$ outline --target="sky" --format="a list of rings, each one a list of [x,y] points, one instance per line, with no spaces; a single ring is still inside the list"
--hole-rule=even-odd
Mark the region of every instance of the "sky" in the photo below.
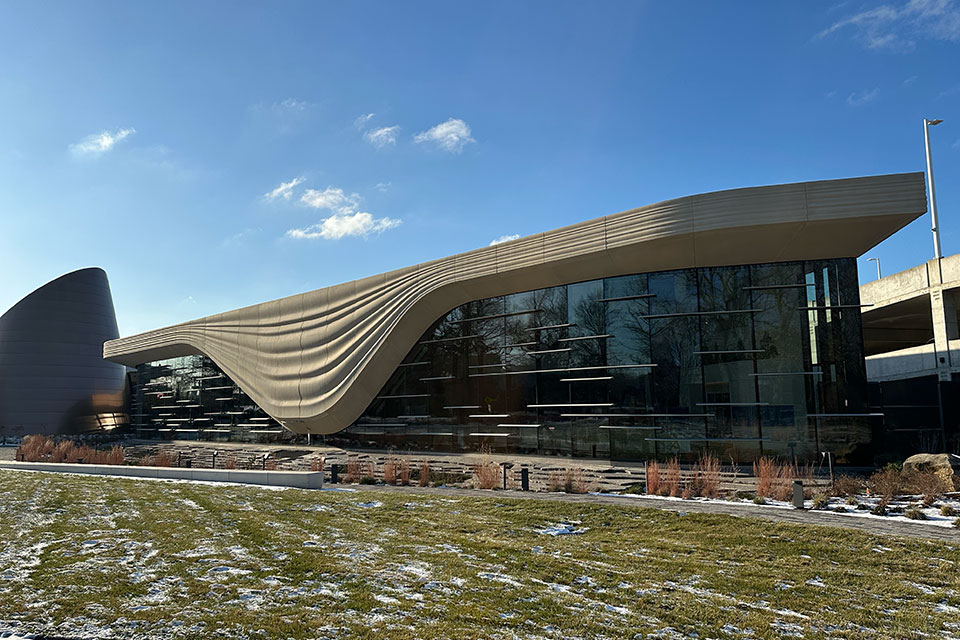
[[[922,118],[943,118],[931,135],[944,254],[960,253],[960,0],[891,0],[887,2],[596,2],[489,0],[482,2],[36,2],[5,0],[0,12],[0,313],[42,284],[76,268],[101,266],[109,277],[122,336],[371,275],[672,198],[730,188],[925,170]],[[929,216],[925,215],[859,259],[861,282],[876,278],[875,256],[886,276],[933,258]]]

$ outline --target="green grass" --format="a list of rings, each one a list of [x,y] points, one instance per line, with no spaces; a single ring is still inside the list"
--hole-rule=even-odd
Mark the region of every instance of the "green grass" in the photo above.
[[[873,630],[876,637],[960,636],[960,549],[942,543],[871,536],[852,531],[606,505],[392,493],[283,490],[0,471],[0,627],[67,636],[95,635],[108,628],[119,637],[378,638],[642,638],[661,631],[664,637],[742,637],[744,629],[761,639],[796,631],[808,638],[862,638]],[[558,522],[578,522],[579,535],[548,536],[536,530]]]

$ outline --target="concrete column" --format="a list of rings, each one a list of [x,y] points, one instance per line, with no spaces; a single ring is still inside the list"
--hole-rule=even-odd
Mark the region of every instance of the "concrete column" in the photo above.
[[[951,375],[950,370],[953,365],[949,345],[949,340],[957,340],[960,336],[957,319],[957,305],[955,297],[952,292],[944,290],[939,275],[939,269],[931,269],[931,285],[929,294],[934,337],[934,342],[937,359],[937,366],[938,376],[941,381],[951,381]]]

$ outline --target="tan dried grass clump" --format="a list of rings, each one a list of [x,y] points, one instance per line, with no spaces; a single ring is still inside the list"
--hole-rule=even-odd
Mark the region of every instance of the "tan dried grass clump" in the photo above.
[[[772,458],[766,457],[761,457],[758,461],[753,464],[753,472],[756,479],[756,493],[758,497],[766,498],[770,498],[774,497],[775,483],[778,482],[780,473],[779,466]]]
[[[17,457],[23,461],[32,462],[76,463],[81,461],[88,464],[122,465],[126,462],[123,448],[115,445],[109,450],[98,450],[85,445],[78,445],[68,440],[57,442],[47,436],[33,434],[25,437],[17,451]]]
[[[480,460],[473,465],[473,481],[474,487],[482,489],[495,489],[499,487],[501,482],[501,468],[490,454],[490,450],[489,446],[482,446],[480,449]]]
[[[695,481],[693,489],[695,494],[709,498],[716,498],[720,496],[720,489],[721,467],[719,459],[708,453],[704,453],[699,459],[695,466]]]
[[[581,494],[590,492],[591,486],[582,469],[568,469],[562,472],[558,471],[551,472],[547,481],[547,490],[551,492],[563,492],[571,494]]]
[[[659,462],[655,461],[651,461],[647,463],[646,472],[646,493],[652,495],[658,495],[660,490],[661,478]]]
[[[392,485],[396,484],[398,474],[399,462],[391,454],[383,464],[383,481],[385,484]]]
[[[359,482],[360,476],[360,462],[356,458],[347,460],[346,471],[344,477],[344,482],[350,484]]]
[[[667,464],[662,476],[660,494],[672,497],[679,497],[681,490],[681,474],[678,459],[673,457]]]
[[[177,466],[177,457],[172,454],[174,453],[167,451],[161,451],[156,454],[149,456],[145,456],[135,463],[139,466],[172,467]]]
[[[400,462],[398,473],[398,478],[401,485],[406,486],[410,485],[411,468],[409,460],[402,458]]]

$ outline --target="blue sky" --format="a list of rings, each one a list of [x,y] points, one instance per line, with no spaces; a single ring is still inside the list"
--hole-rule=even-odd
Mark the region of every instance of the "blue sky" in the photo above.
[[[502,236],[530,234],[674,197],[733,187],[924,170],[922,117],[944,118],[932,133],[944,252],[960,253],[960,112],[960,2],[949,0],[870,2],[550,2],[116,2],[3,2],[0,11],[0,312],[52,277],[83,266],[101,265],[109,274],[122,335],[334,284],[487,245]],[[920,219],[871,252],[890,274],[933,257],[928,218]],[[862,280],[875,278],[874,264],[860,260]]]

